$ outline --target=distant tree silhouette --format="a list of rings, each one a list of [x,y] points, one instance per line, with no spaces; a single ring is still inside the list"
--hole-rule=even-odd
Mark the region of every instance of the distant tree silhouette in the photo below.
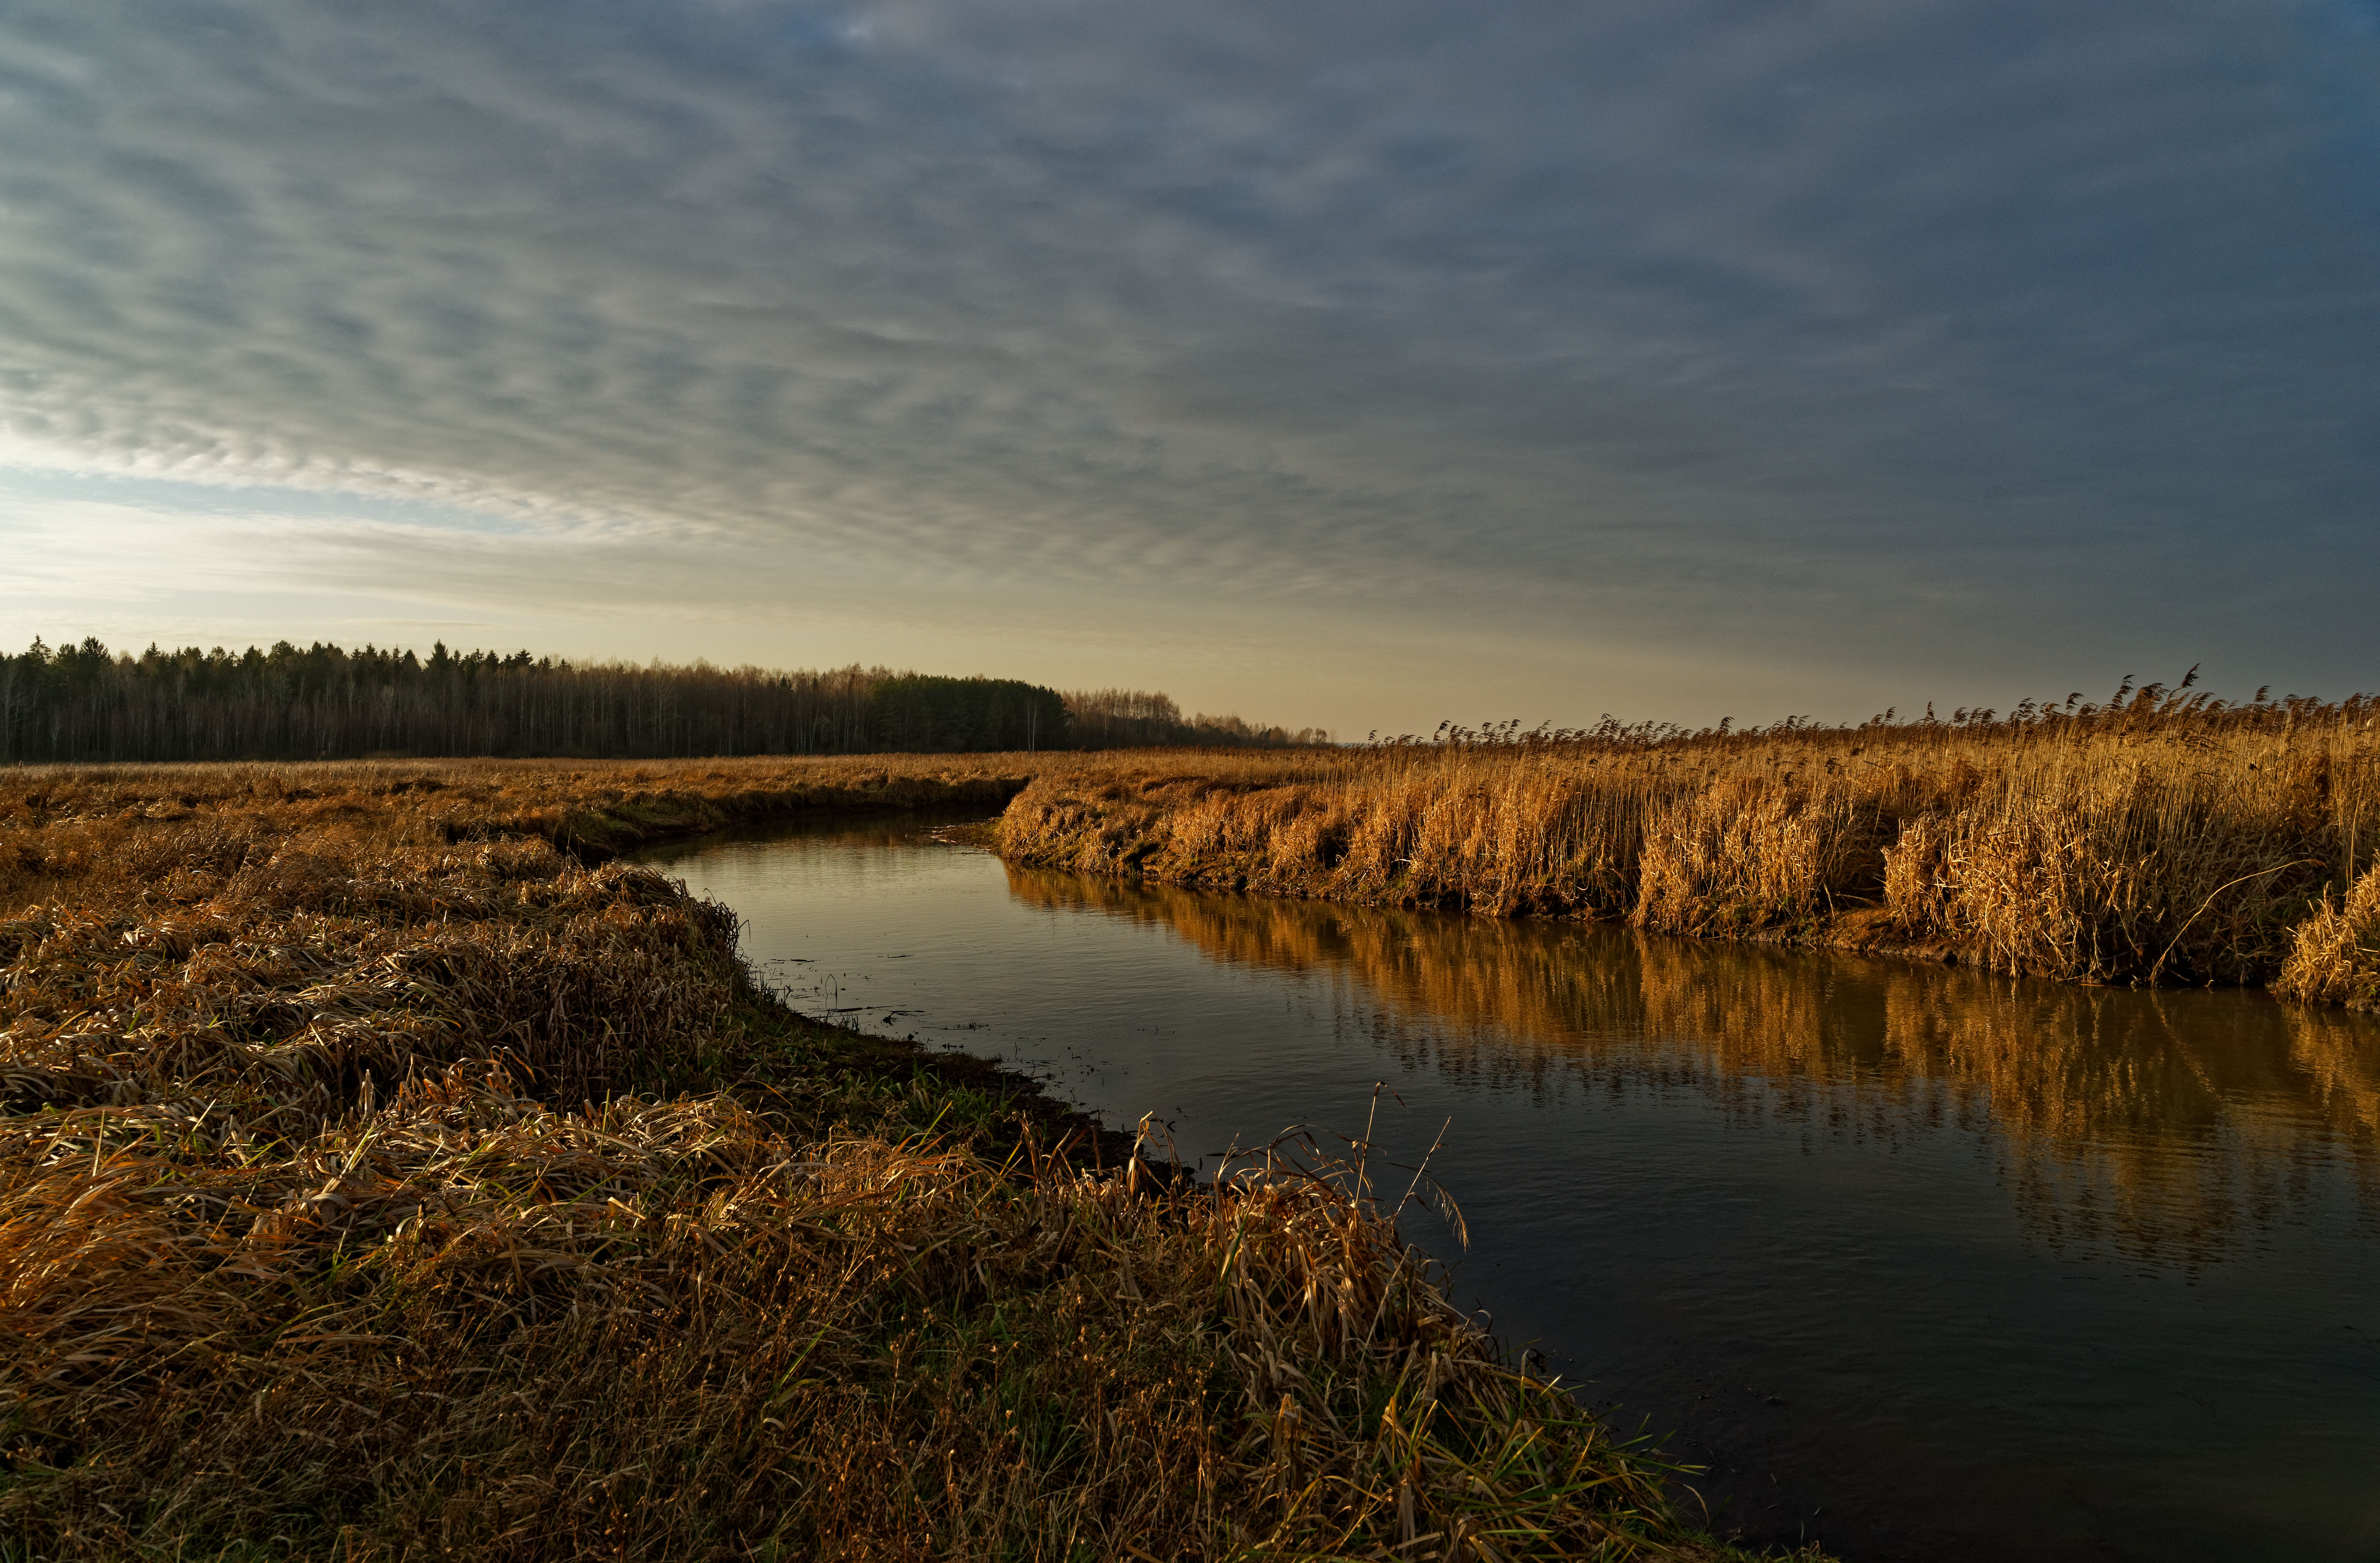
[[[1290,729],[1252,724],[1235,715],[1197,714],[1185,720],[1173,699],[1162,692],[1111,689],[1072,691],[1063,697],[1076,747],[1090,749],[1170,745],[1232,747],[1282,747],[1329,744],[1330,734],[1320,728]]]
[[[627,757],[856,752],[880,747],[872,692],[893,676],[889,669],[852,666],[823,672],[569,662],[526,653],[455,652],[438,642],[426,660],[408,651],[276,643],[268,651],[150,650],[139,656],[113,654],[96,640],[52,651],[37,640],[24,654],[0,657],[0,760],[22,762],[354,758],[375,755]]]
[[[871,690],[872,727],[878,749],[895,751],[1002,751],[1067,747],[1068,739],[1065,699],[1056,691],[1017,680],[979,678],[963,678],[905,674],[879,680]]]
[[[276,760],[385,756],[541,756],[606,758],[1051,749],[1160,743],[1268,744],[1320,739],[1204,715],[1185,724],[1170,698],[1139,692],[1074,696],[1015,679],[935,677],[856,665],[823,672],[592,662],[434,646],[426,660],[408,651],[277,642],[268,650],[184,649],[116,654],[94,638],[52,650],[38,638],[23,654],[0,656],[0,762]]]

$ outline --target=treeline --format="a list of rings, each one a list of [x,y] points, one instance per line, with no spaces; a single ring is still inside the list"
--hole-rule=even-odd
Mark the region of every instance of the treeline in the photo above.
[[[440,642],[425,659],[409,651],[277,643],[270,649],[114,653],[95,639],[53,650],[37,639],[22,655],[0,655],[0,763],[356,758],[384,755],[619,758],[1009,751],[1155,743],[1281,744],[1319,738],[1203,716],[1185,724],[1164,695],[1124,696],[1133,710],[1171,713],[1169,721],[1110,722],[1104,694],[1079,698],[1017,679],[937,677],[857,666],[824,671],[572,662],[527,653],[453,652]],[[1092,700],[1079,719],[1071,702]]]
[[[1277,748],[1329,745],[1332,740],[1329,731],[1318,727],[1294,729],[1252,724],[1238,716],[1202,714],[1184,719],[1173,699],[1160,692],[1111,690],[1069,691],[1064,697],[1077,747],[1091,749],[1179,745],[1218,747]]]

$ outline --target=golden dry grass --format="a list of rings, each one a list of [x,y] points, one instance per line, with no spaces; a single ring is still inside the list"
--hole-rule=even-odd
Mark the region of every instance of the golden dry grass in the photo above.
[[[220,873],[212,860],[190,862],[188,849],[201,842],[189,827],[228,827],[274,840],[298,831],[419,845],[534,836],[577,851],[613,851],[641,840],[806,811],[994,805],[1003,802],[1031,778],[1077,762],[1070,755],[995,753],[620,762],[484,760],[352,762],[300,764],[51,765],[0,768],[0,825],[11,846],[0,854],[0,908],[37,892],[45,876],[71,878],[84,870],[98,844],[133,850],[152,864]]]
[[[2290,996],[2338,1003],[2360,1009],[2380,1010],[2380,868],[2364,872],[2339,903],[2326,892],[2313,912],[2298,929],[2276,988]]]
[[[1653,741],[1587,738],[1396,745],[1326,755],[1122,755],[1036,778],[1002,816],[1000,848],[1013,861],[1206,887],[1516,914],[1624,918],[1660,932],[1930,951],[2007,971],[2095,983],[2266,983],[2276,979],[2325,890],[2353,884],[2380,852],[2380,734],[2373,701],[2223,710],[2166,698],[2074,718],[1695,735]]]
[[[929,1057],[792,1018],[755,991],[735,953],[733,919],[645,870],[588,862],[621,841],[798,808],[984,800],[1022,783],[1015,757],[720,765],[372,765],[13,772],[0,777],[0,1546],[9,1557],[1714,1557],[1732,1555],[1683,1523],[1644,1453],[1620,1447],[1562,1391],[1518,1373],[1439,1289],[1385,1214],[1331,1178],[1276,1162],[1219,1190],[1117,1174],[1084,1125],[979,1064]]]

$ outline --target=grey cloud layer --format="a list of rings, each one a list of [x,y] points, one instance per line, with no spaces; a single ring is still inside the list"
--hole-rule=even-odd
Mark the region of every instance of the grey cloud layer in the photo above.
[[[174,6],[77,1],[0,16],[0,415],[22,441],[159,467],[483,499],[626,546],[823,558],[856,578],[1043,581],[1128,604],[1161,592],[1448,604],[1754,639],[1780,624],[1839,619],[1838,653],[1932,625],[1986,639],[2143,635],[2178,601],[2244,646],[2262,635],[2313,664],[2370,649],[2278,604],[2343,601],[2380,581],[2339,544],[2365,532],[2380,462],[2371,372],[2380,340],[2380,209],[2368,191],[2380,53],[2367,6],[1811,0],[1770,3],[856,6],[658,3]]]

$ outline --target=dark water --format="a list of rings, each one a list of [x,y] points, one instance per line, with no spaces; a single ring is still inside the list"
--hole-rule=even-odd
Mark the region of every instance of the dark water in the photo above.
[[[1433,1169],[1462,1201],[1470,1227],[1455,1287],[1623,1423],[1668,1432],[1720,1523],[1762,1539],[1821,1538],[1848,1559],[2380,1559],[2380,1024],[2239,994],[2094,992],[1899,963],[1701,945],[1588,925],[1515,923],[1206,895],[1010,870],[989,854],[931,841],[918,824],[844,824],[679,848],[658,861],[746,917],[747,951],[798,1006],[863,1028],[1026,1063],[1120,1127],[1158,1112],[1187,1160],[1296,1126],[1359,1133],[1376,1081],[1394,1088],[1378,1134],[1410,1160],[1451,1119]],[[1408,1233],[1442,1255],[1456,1252],[1445,1229],[1415,1214]]]

